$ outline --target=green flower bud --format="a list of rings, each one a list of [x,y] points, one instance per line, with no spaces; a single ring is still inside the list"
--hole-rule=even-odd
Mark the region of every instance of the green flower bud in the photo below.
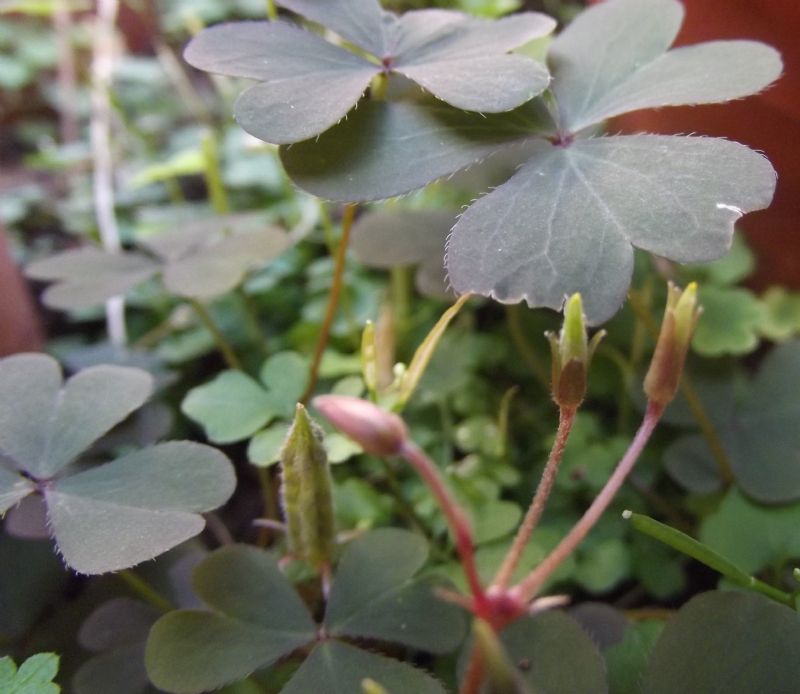
[[[294,420],[280,453],[281,476],[281,496],[290,549],[296,557],[307,561],[317,568],[329,564],[334,543],[334,516],[331,479],[326,453],[322,444],[323,434],[319,427],[312,421],[303,405],[298,403]]]
[[[374,396],[378,388],[378,374],[377,347],[375,327],[371,321],[368,320],[362,334],[361,349],[361,356],[362,377],[368,392]]]
[[[545,333],[551,345],[552,363],[551,390],[554,401],[562,408],[576,409],[582,403],[586,393],[588,368],[595,350],[600,341],[605,336],[605,331],[598,331],[589,342],[587,332],[580,293],[576,293],[567,300],[564,310],[564,319],[562,328],[558,335]]]
[[[402,420],[397,416],[365,400],[356,397],[335,395],[323,395],[315,398],[312,403],[331,423],[361,446],[365,451],[374,455],[384,456],[397,454],[407,438],[407,430]]]
[[[644,382],[644,390],[650,402],[665,407],[674,397],[677,391],[692,337],[702,310],[697,303],[697,285],[693,281],[683,291],[670,282],[668,286],[667,302],[659,336],[651,363]]]

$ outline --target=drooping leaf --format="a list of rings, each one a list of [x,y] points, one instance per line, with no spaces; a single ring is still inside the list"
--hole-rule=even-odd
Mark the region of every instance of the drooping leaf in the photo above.
[[[388,528],[373,531],[350,545],[340,561],[331,592],[325,617],[325,623],[330,633],[335,635],[385,640],[436,653],[444,653],[454,649],[464,636],[466,624],[462,610],[435,597],[433,584],[428,580],[416,580],[412,578],[427,558],[427,548],[424,539],[406,531]]]
[[[50,477],[59,471],[96,440],[143,404],[152,392],[153,378],[139,369],[111,366],[98,366],[83,370],[62,385],[61,372],[57,362],[49,356],[38,354],[23,354],[9,357],[0,361],[0,451],[14,461],[15,465],[37,477]]]
[[[358,101],[374,76],[380,71],[380,67],[315,35],[284,21],[221,24],[201,32],[187,47],[184,57],[193,66],[211,72],[263,80],[243,93],[235,104],[235,115],[240,125],[255,137],[277,144],[296,142],[316,135],[326,130],[345,116]]]
[[[750,291],[739,288],[723,288],[711,286],[701,286],[699,294],[699,302],[703,309],[692,343],[692,350],[704,356],[715,357],[727,354],[739,355],[751,353],[759,344],[758,332],[765,319],[765,311],[754,295]]]
[[[269,394],[258,382],[240,371],[223,371],[211,381],[189,391],[181,406],[182,412],[187,416],[202,425],[209,439],[217,443],[230,443],[250,437],[274,418],[280,415],[281,411]]]
[[[57,480],[45,490],[49,524],[60,551],[68,564],[79,573],[94,574],[122,569],[152,558],[199,533],[204,528],[204,519],[198,514],[216,508],[229,498],[235,488],[235,474],[226,457],[215,449],[188,441],[164,443],[130,454],[110,463]]]
[[[352,229],[352,247],[359,261],[369,267],[386,268],[418,265],[415,277],[416,288],[424,295],[439,298],[447,295],[446,280],[444,269],[445,238],[456,221],[456,213],[443,210],[414,211],[410,210],[394,211],[378,210],[362,215]]]
[[[673,694],[677,692],[695,692],[699,694],[722,691],[728,694],[750,694],[763,691],[778,694],[789,694],[795,690],[800,677],[800,663],[795,656],[796,644],[800,638],[800,617],[792,610],[754,594],[734,592],[708,592],[693,598],[667,624],[655,646],[643,675],[642,690],[648,694]]]
[[[620,307],[631,278],[634,246],[682,262],[714,259],[724,254],[731,242],[734,222],[745,212],[768,206],[776,183],[774,172],[766,158],[741,145],[720,139],[642,135],[580,140],[565,148],[542,143],[529,161],[510,180],[469,207],[454,228],[449,242],[446,263],[451,282],[456,292],[476,292],[509,304],[525,300],[530,305],[559,309],[565,297],[579,291],[584,296],[587,319],[594,324],[608,319]]]
[[[446,106],[429,103],[365,102],[345,120],[316,139],[281,148],[281,158],[287,172],[294,182],[306,191],[325,199],[346,202],[360,202],[382,199],[403,194],[476,163],[506,146],[522,142],[549,128],[549,119],[539,103],[534,101],[508,113],[484,116],[456,111]]]
[[[5,694],[58,694],[62,689],[53,681],[58,671],[60,657],[53,653],[40,653],[30,657],[18,667],[10,657],[0,658],[0,690]]]
[[[253,547],[234,545],[216,551],[195,569],[194,587],[206,604],[216,611],[179,610],[162,617],[151,630],[145,657],[148,674],[156,686],[170,692],[201,692],[243,679],[254,671],[268,666],[281,657],[314,640],[316,627],[303,603],[269,554]]]
[[[554,92],[558,105],[562,128],[568,132],[575,132],[613,116],[640,109],[674,105],[723,102],[756,93],[774,81],[781,73],[782,65],[779,53],[762,43],[747,41],[717,41],[666,51],[676,36],[683,17],[682,7],[677,0],[612,0],[591,8],[580,15],[559,35],[550,48],[549,61],[554,74]]]
[[[360,692],[363,680],[368,678],[374,680],[390,692],[413,692],[417,694],[445,694],[445,689],[438,681],[423,671],[406,664],[381,655],[370,653],[340,641],[330,640],[316,646],[309,657],[298,670],[286,687],[282,689],[282,694],[306,694],[310,692],[329,692],[339,694]]]
[[[704,520],[700,532],[700,539],[748,573],[756,573],[771,566],[779,566],[786,561],[800,556],[800,539],[797,530],[800,519],[800,503],[783,506],[763,506],[750,501],[734,488],[728,492],[720,507]]]
[[[533,691],[542,694],[601,694],[607,691],[603,659],[589,637],[573,619],[560,612],[553,611],[541,614],[532,618],[526,617],[515,622],[502,632],[501,638],[512,660],[520,670],[524,679]]]
[[[93,247],[88,247],[77,250],[67,251],[30,264],[25,271],[27,276],[38,280],[55,281],[44,293],[41,300],[49,307],[66,310],[95,306],[112,297],[122,295],[156,274],[159,265],[142,254],[130,252],[112,254]]]

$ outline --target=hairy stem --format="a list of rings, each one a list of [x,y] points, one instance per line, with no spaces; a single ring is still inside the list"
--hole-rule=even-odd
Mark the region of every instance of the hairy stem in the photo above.
[[[680,383],[680,390],[708,445],[717,465],[720,476],[725,483],[731,483],[734,478],[730,461],[715,426],[697,393],[690,378],[684,369]],[[637,317],[654,339],[658,337],[659,331],[658,326],[637,294],[631,292],[629,299],[630,304]]]
[[[543,513],[555,483],[559,466],[562,459],[565,447],[575,419],[576,408],[560,408],[559,417],[559,422],[556,436],[535,495],[511,547],[502,564],[492,584],[503,590],[507,587],[515,570],[518,565],[527,544]]]
[[[480,615],[481,609],[485,604],[485,593],[480,581],[475,561],[474,543],[469,520],[463,510],[451,495],[435,465],[422,450],[409,440],[404,440],[399,452],[424,480],[431,490],[446,518],[452,532],[471,594],[475,603],[476,613]]]
[[[318,380],[320,363],[329,339],[331,329],[338,305],[342,287],[346,256],[349,243],[350,234],[357,206],[349,203],[345,208],[342,220],[342,233],[336,252],[333,281],[329,295],[328,303],[310,368],[307,386],[301,398],[301,403],[306,403],[315,390]]]
[[[649,402],[643,420],[631,444],[603,488],[581,518],[553,551],[521,582],[513,590],[521,600],[527,602],[535,596],[549,576],[572,554],[604,513],[621,487],[650,438],[663,412],[663,407]]]
[[[225,336],[216,324],[206,307],[199,301],[195,299],[186,299],[195,311],[206,329],[211,333],[218,350],[229,368],[237,370],[242,370],[242,366],[232,347]]]

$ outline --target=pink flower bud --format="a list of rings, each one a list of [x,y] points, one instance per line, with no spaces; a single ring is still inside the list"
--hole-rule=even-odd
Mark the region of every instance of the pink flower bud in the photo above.
[[[405,424],[397,415],[390,413],[367,401],[356,397],[336,395],[325,395],[314,398],[313,405],[337,428],[357,443],[367,452],[375,455],[384,456],[397,454],[406,440],[408,433]]]

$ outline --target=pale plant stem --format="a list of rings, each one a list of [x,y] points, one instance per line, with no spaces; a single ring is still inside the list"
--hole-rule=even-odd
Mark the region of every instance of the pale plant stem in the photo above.
[[[532,502],[519,529],[511,547],[502,564],[493,582],[493,586],[504,589],[508,586],[512,576],[518,565],[527,544],[534,530],[539,523],[556,480],[559,467],[574,421],[576,413],[576,408],[560,408],[558,427],[553,445]]]
[[[475,560],[474,542],[469,520],[464,512],[452,496],[435,465],[422,450],[409,440],[405,440],[398,453],[414,468],[431,490],[446,518],[451,529],[470,591],[477,607],[485,603],[485,593],[480,581]]]
[[[663,407],[650,402],[647,407],[643,420],[631,444],[603,488],[581,518],[553,551],[522,581],[518,585],[511,589],[521,601],[528,602],[538,593],[544,583],[561,564],[572,554],[605,512],[631,471],[658,423],[663,412]]]
[[[274,21],[278,19],[278,14],[276,6],[273,0],[266,0],[266,12],[267,16],[270,21]]]
[[[319,375],[319,369],[324,352],[327,345],[338,305],[342,287],[346,256],[349,244],[350,234],[357,206],[349,203],[345,208],[342,220],[342,232],[338,247],[336,249],[333,280],[323,321],[309,371],[308,383],[301,399],[301,403],[306,403],[313,393],[316,387]]]
[[[109,96],[112,79],[115,27],[119,4],[118,0],[98,0],[93,43],[90,134],[93,165],[93,194],[96,219],[103,249],[109,253],[120,253],[121,244],[115,211],[115,204],[111,140],[112,110]],[[106,318],[108,335],[112,344],[122,347],[127,341],[124,298],[120,296],[109,299],[106,303]]]

